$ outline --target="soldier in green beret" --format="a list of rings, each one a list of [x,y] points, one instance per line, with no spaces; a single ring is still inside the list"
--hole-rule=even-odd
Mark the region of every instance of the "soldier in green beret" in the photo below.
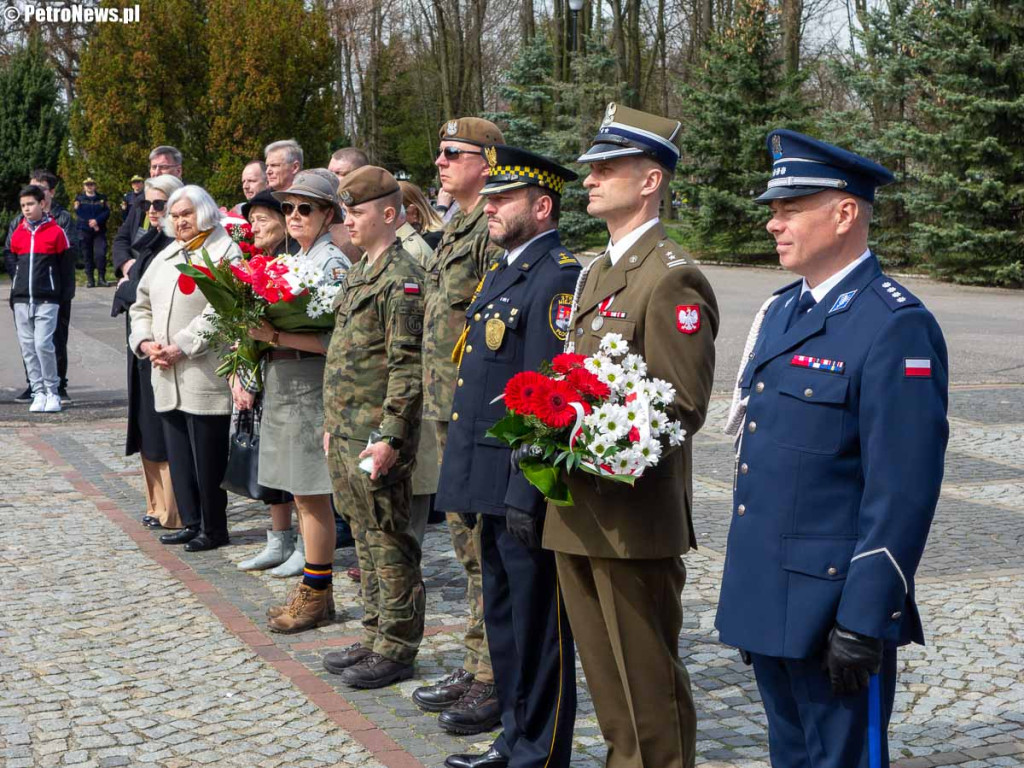
[[[324,667],[355,688],[378,688],[413,677],[413,662],[423,635],[425,596],[420,567],[421,546],[411,526],[412,474],[418,445],[422,396],[423,270],[412,256],[401,248],[395,236],[402,194],[395,178],[381,167],[365,166],[349,173],[341,182],[338,193],[346,211],[345,225],[353,243],[364,250],[366,256],[348,271],[335,303],[336,323],[328,352],[324,380],[325,450],[338,504],[352,527],[361,571],[364,634],[361,642],[325,656]]]

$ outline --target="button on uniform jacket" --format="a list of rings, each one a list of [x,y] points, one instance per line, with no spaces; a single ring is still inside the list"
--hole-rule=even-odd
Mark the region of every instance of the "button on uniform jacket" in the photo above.
[[[480,293],[464,314],[468,333],[456,384],[456,389],[435,507],[449,512],[504,514],[507,505],[537,515],[543,511],[543,497],[520,473],[510,475],[510,448],[503,442],[486,436],[487,430],[507,412],[503,401],[494,402],[512,376],[521,371],[535,370],[561,352],[566,335],[569,309],[580,268],[578,261],[562,246],[556,230],[531,243],[510,265],[488,271]],[[503,329],[497,342],[495,329]]]
[[[924,642],[914,595],[914,575],[923,551],[939,493],[947,438],[947,357],[944,339],[935,319],[915,297],[881,272],[876,257],[870,256],[806,314],[787,327],[802,288],[799,282],[781,289],[765,316],[760,335],[740,379],[742,392],[749,397],[736,465],[734,501],[717,623],[722,642],[757,654],[802,659],[819,652],[835,622],[850,630],[892,642]]]
[[[719,323],[717,302],[709,282],[680,246],[668,238],[660,222],[648,231],[611,267],[609,258],[603,255],[589,272],[570,334],[578,354],[594,355],[605,333],[619,333],[628,344],[629,352],[641,355],[647,362],[649,376],[664,379],[674,386],[677,394],[667,410],[670,418],[680,421],[688,436],[680,448],[666,448],[658,465],[648,469],[633,487],[576,472],[567,480],[576,505],[569,507],[548,506],[543,546],[556,551],[599,558],[666,558],[680,555],[696,545],[691,518],[692,481],[692,438],[704,422],[713,383],[715,355],[714,343]],[[619,315],[602,314],[601,302],[615,294],[606,311]]]

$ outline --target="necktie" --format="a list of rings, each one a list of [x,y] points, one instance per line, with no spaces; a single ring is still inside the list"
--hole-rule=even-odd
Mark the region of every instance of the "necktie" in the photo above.
[[[787,326],[787,330],[805,314],[816,305],[816,301],[810,291],[805,291],[800,297],[792,314],[789,322]]]

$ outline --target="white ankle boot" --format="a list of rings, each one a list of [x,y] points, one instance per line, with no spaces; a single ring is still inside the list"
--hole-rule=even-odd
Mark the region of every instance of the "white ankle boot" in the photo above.
[[[270,571],[270,575],[281,578],[297,576],[303,573],[305,564],[305,554],[302,536],[298,535],[295,540],[295,545],[293,551],[288,559]]]
[[[285,562],[292,554],[295,548],[295,535],[292,529],[281,531],[267,530],[267,543],[265,549],[252,558],[239,562],[237,568],[242,571],[263,570],[277,566]]]

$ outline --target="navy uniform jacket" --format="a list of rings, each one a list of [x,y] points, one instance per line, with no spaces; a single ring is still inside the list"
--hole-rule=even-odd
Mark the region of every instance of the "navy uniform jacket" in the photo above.
[[[947,350],[939,326],[920,301],[881,271],[875,256],[867,258],[807,314],[785,329],[801,291],[800,281],[781,289],[769,309],[739,386],[749,399],[737,457],[732,516],[716,626],[724,643],[761,655],[803,659],[821,650],[834,623],[861,634],[901,644],[925,641],[914,597],[914,575],[923,552],[940,490],[947,437]]]
[[[561,353],[568,328],[568,315],[581,264],[562,246],[557,231],[552,231],[531,243],[511,265],[488,272],[477,298],[467,309],[468,334],[459,372],[435,504],[435,508],[449,512],[505,514],[506,504],[537,515],[545,509],[543,495],[520,474],[510,476],[510,448],[501,441],[485,436],[488,429],[506,414],[504,401],[491,402],[502,393],[508,380],[518,372],[538,369],[541,363]],[[506,329],[496,350],[488,347],[486,329],[489,320],[499,319]]]
[[[79,229],[83,231],[91,231],[88,221],[95,219],[99,228],[99,232],[105,232],[106,222],[110,215],[110,211],[106,196],[100,193],[90,197],[83,193],[79,193],[74,200],[74,205]]]

